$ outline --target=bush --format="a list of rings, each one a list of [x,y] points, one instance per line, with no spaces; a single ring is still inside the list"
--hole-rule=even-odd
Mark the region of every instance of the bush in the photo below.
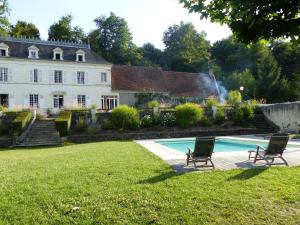
[[[225,114],[224,109],[220,108],[218,108],[215,116],[215,123],[219,125],[223,123],[225,120]]]
[[[176,118],[174,114],[172,113],[163,113],[165,114],[161,114],[159,118],[160,125],[164,126],[165,127],[171,127],[176,125]]]
[[[71,125],[72,113],[71,111],[61,111],[58,116],[55,120],[55,122],[56,128],[60,135],[63,136],[67,136],[69,133]]]
[[[208,107],[218,106],[219,102],[218,101],[215,97],[210,97],[205,101],[205,105]]]
[[[177,124],[182,127],[187,127],[192,125],[195,124],[200,121],[203,115],[203,111],[201,107],[197,104],[191,103],[184,103],[186,104],[179,105],[175,108],[176,110],[176,116]]]
[[[141,126],[147,128],[152,126],[153,124],[153,120],[151,116],[152,115],[145,115],[141,120]]]
[[[233,119],[236,124],[241,125],[243,126],[248,124],[252,122],[254,118],[254,108],[249,105],[241,105],[243,106],[236,107],[233,115]]]
[[[242,101],[242,96],[240,92],[238,91],[230,91],[228,95],[228,98],[227,103],[230,105],[235,106],[241,103]]]
[[[159,105],[161,104],[157,101],[151,101],[147,103],[148,108],[153,108],[161,106]]]
[[[0,107],[0,112],[4,111],[4,108],[1,104]]]
[[[25,111],[17,114],[16,118],[13,120],[12,125],[12,130],[13,134],[15,134],[20,135],[27,126],[30,121],[32,117],[32,113],[29,111]]]
[[[209,127],[212,126],[212,122],[211,121],[208,117],[205,116],[204,115],[200,121],[200,125],[205,127]]]
[[[136,129],[140,126],[139,118],[137,109],[130,107],[126,105],[121,105],[113,110],[110,117],[110,120],[114,128],[119,129],[130,129],[128,130]]]
[[[71,129],[76,133],[82,133],[86,132],[88,128],[88,124],[86,120],[84,119],[86,118],[80,117],[76,122],[74,129]]]

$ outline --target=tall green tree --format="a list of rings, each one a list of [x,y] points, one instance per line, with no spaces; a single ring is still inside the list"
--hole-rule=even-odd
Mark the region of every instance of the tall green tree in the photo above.
[[[28,23],[24,21],[18,21],[15,25],[11,25],[9,31],[9,33],[10,35],[18,37],[19,36],[23,36],[31,38],[40,38],[40,33],[38,28],[32,23]]]
[[[199,13],[201,18],[209,19],[213,22],[217,22],[223,24],[227,24],[231,29],[234,35],[241,41],[246,42],[244,43],[256,42],[261,39],[265,39],[268,40],[283,37],[291,38],[294,42],[300,42],[299,36],[300,36],[300,0],[268,0],[264,1],[258,0],[249,0],[245,1],[235,0],[213,0],[209,1],[203,0],[178,0],[191,12],[195,12]]]
[[[97,28],[89,34],[89,38],[92,49],[101,54],[104,58],[113,63],[118,64],[137,65],[142,64],[143,58],[142,54],[132,40],[133,39],[127,23],[125,19],[117,16],[111,12],[109,17],[103,16],[98,17],[94,21],[96,24]]]
[[[260,99],[265,99],[269,102],[278,102],[287,100],[289,98],[290,92],[286,78],[281,78],[281,69],[273,56],[270,52],[269,54],[260,59],[257,65],[257,74],[256,91],[255,96]]]
[[[48,39],[50,40],[54,39],[55,40],[69,41],[76,42],[86,42],[87,40],[86,36],[82,28],[78,26],[72,27],[72,23],[73,17],[71,14],[68,14],[64,16],[58,21],[51,25],[48,31]]]
[[[209,51],[210,45],[209,41],[205,39],[206,34],[204,32],[200,33],[196,30],[192,23],[185,23],[181,22],[180,25],[174,25],[168,28],[163,37],[163,41],[166,47],[165,50],[165,57],[168,59],[167,64],[167,68],[172,70],[179,71],[196,72],[207,71],[207,64],[209,57]]]
[[[145,43],[140,49],[144,57],[148,60],[149,60],[152,66],[156,66],[165,67],[164,58],[164,56],[163,51],[157,48],[152,44],[150,43]]]
[[[8,31],[10,23],[7,16],[9,12],[8,0],[0,0],[0,35],[7,34],[8,34]]]

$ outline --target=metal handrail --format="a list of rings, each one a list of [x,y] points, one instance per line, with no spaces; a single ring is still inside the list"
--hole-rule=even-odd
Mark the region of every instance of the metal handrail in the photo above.
[[[15,143],[16,144],[18,144],[22,142],[26,137],[30,131],[32,127],[36,120],[37,112],[35,109],[33,112],[33,118],[32,120],[26,129],[20,136],[16,138]]]

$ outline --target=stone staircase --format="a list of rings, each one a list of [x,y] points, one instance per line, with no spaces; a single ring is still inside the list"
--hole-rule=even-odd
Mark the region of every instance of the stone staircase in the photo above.
[[[258,133],[262,134],[275,133],[278,131],[278,128],[274,125],[269,122],[263,114],[257,114],[254,119],[253,123],[256,128],[257,128]]]
[[[16,147],[25,147],[44,146],[56,146],[61,145],[61,140],[58,132],[56,131],[55,126],[55,121],[52,119],[49,119],[45,120],[36,120],[28,133],[20,143],[16,143]]]

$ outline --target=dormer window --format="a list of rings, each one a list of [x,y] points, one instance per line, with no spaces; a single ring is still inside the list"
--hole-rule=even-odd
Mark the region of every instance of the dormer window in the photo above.
[[[37,59],[39,58],[38,51],[39,53],[39,49],[35,46],[33,46],[35,45],[31,46],[28,48],[29,52],[28,58]]]
[[[63,50],[59,48],[55,48],[53,51],[53,60],[63,60]]]
[[[76,53],[76,61],[79,62],[85,62],[85,52],[82,50],[78,50]]]
[[[9,46],[4,43],[1,43],[0,46],[0,55],[1,57],[5,57],[9,56],[8,52],[9,48]]]

